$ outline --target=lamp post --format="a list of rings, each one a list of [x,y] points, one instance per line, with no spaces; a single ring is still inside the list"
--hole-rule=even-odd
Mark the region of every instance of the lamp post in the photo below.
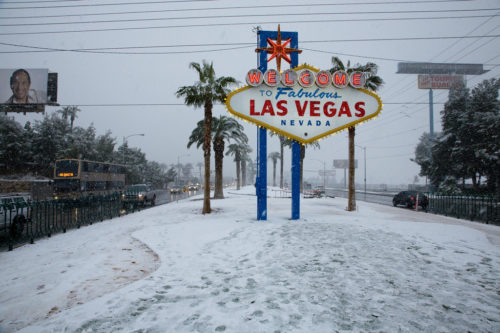
[[[144,132],[139,134],[133,134],[126,136],[123,137],[123,146],[124,146],[126,145],[125,144],[127,140],[129,137],[138,136],[145,136]],[[125,164],[125,147],[124,148],[122,156],[123,164]]]
[[[177,166],[178,170],[177,177],[177,185],[179,185],[180,175],[180,159],[181,157],[190,156],[189,154],[184,154],[182,155],[178,155],[177,158]]]
[[[366,180],[367,182],[366,175],[366,148],[368,147],[364,146],[355,145],[358,147],[362,149],[363,149],[364,153],[364,192],[365,202],[366,200],[367,185]]]

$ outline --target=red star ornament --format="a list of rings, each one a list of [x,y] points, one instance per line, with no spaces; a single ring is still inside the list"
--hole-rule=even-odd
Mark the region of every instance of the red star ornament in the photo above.
[[[293,48],[289,48],[285,47],[291,42],[291,38],[288,39],[282,44],[281,34],[280,29],[280,25],[278,25],[278,32],[276,42],[276,44],[272,39],[268,38],[267,40],[271,47],[263,48],[258,48],[254,51],[258,52],[265,51],[272,54],[267,61],[271,61],[272,59],[276,58],[276,63],[278,72],[281,72],[281,59],[283,59],[290,64],[292,59],[289,57],[289,53],[294,52],[302,53],[302,50],[297,49]]]

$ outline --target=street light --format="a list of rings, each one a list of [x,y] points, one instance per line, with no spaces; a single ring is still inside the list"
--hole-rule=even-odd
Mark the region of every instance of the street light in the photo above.
[[[367,185],[366,180],[367,180],[366,177],[366,146],[362,147],[364,146],[355,145],[358,147],[362,149],[363,149],[364,153],[364,190],[365,202],[366,200]]]
[[[123,146],[126,146],[125,145],[126,142],[129,137],[138,136],[145,136],[145,134],[143,133],[139,134],[133,134],[126,136],[123,137]],[[125,147],[124,148],[123,151],[122,156],[123,164],[125,164]]]
[[[177,177],[177,185],[179,185],[180,171],[180,157],[182,157],[191,156],[188,154],[184,154],[182,155],[178,155],[177,158],[177,166],[178,170]]]

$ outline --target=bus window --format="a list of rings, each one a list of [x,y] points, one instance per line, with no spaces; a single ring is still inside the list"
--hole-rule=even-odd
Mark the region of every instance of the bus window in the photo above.
[[[58,160],[57,162],[56,160],[55,171],[55,177],[77,177],[78,175],[79,160]]]

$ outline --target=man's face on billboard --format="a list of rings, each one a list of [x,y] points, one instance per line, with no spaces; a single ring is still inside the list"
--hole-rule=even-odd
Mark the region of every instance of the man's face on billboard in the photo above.
[[[19,72],[21,73],[17,73],[13,80],[11,87],[11,88],[16,99],[20,101],[21,100],[26,101],[28,94],[30,86],[30,81],[28,77],[25,72]]]

